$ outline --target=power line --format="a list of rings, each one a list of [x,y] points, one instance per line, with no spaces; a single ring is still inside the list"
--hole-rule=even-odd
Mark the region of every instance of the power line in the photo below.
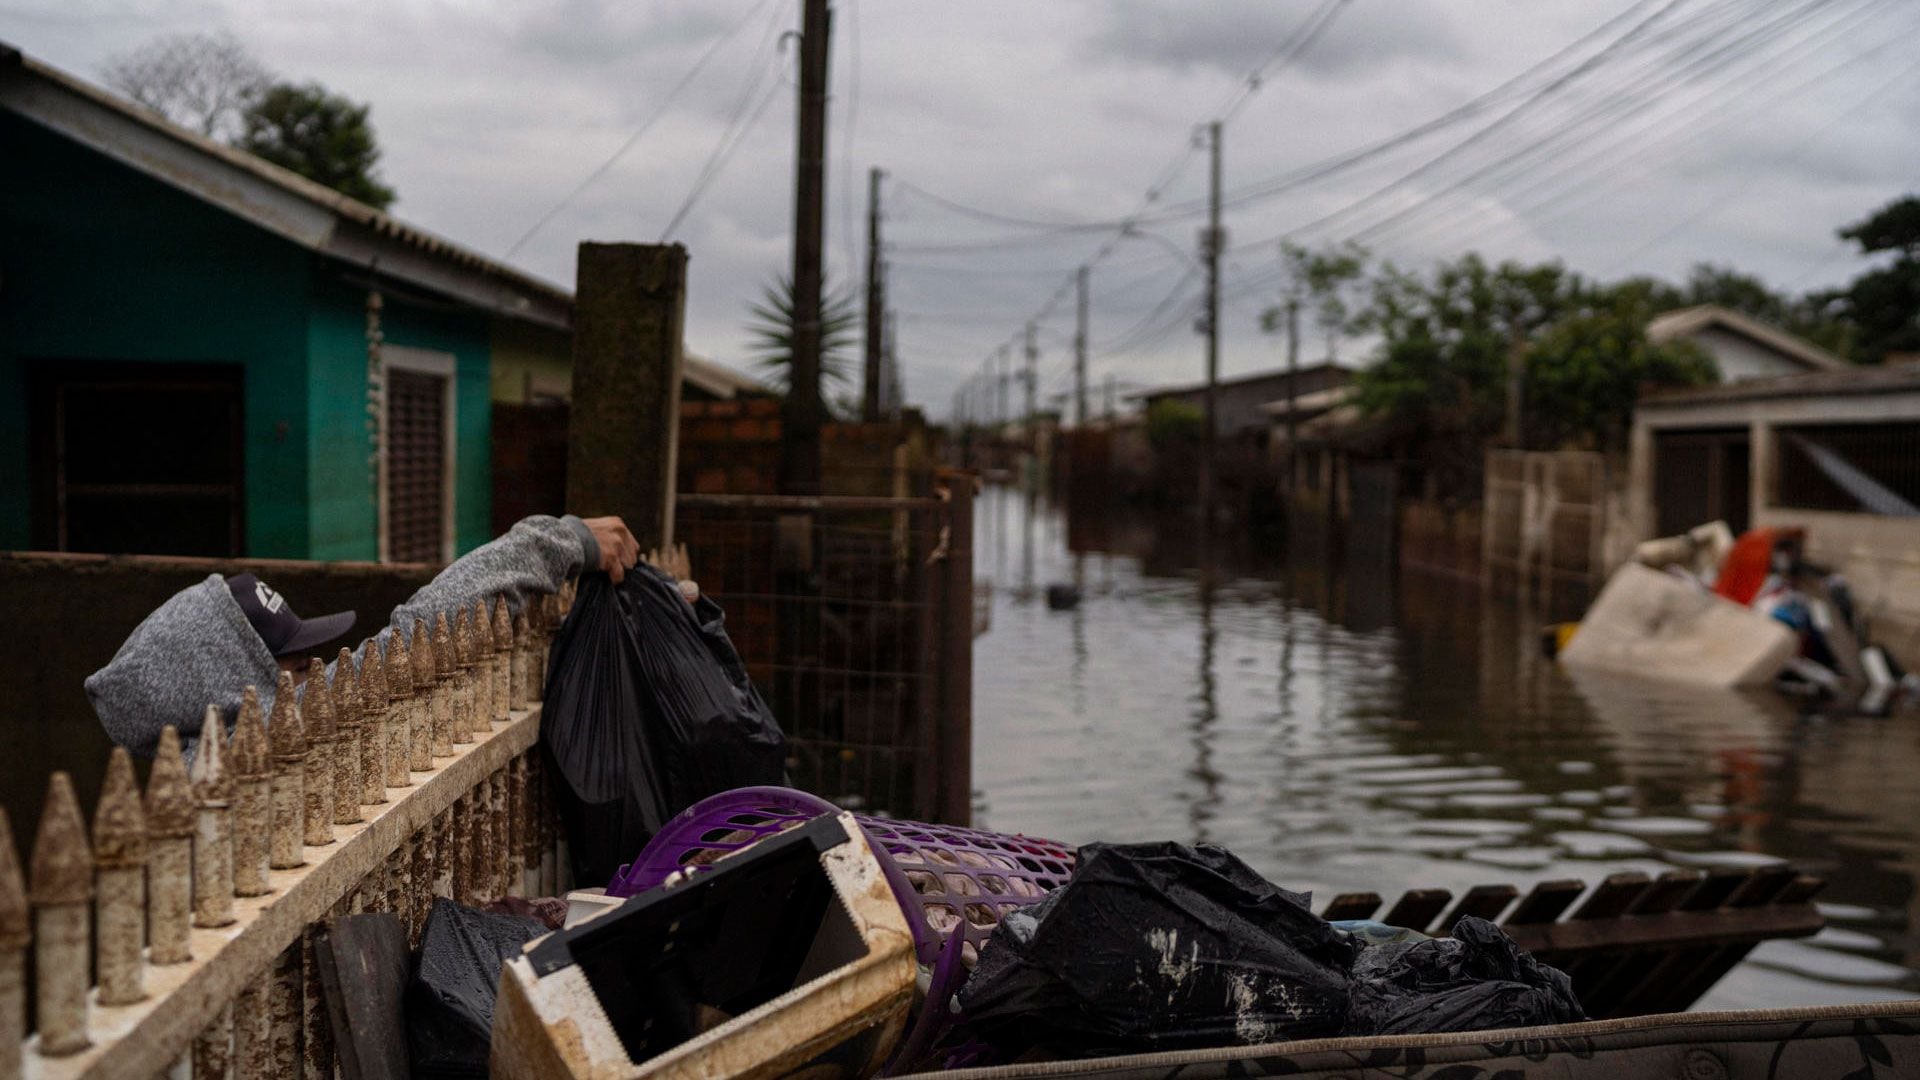
[[[1535,225],[1559,220],[1597,198],[1617,190],[1622,181],[1646,174],[1645,166],[1627,172],[1628,167],[1647,161],[1667,143],[1680,135],[1695,143],[1702,136],[1752,114],[1847,69],[1897,43],[1915,31],[1912,27],[1796,84],[1781,85],[1779,77],[1808,56],[1774,59],[1751,67],[1746,82],[1772,84],[1777,91],[1756,100],[1748,96],[1746,86],[1734,92],[1740,77],[1729,80],[1717,90],[1694,101],[1697,106],[1716,96],[1727,98],[1702,115],[1677,124],[1678,112],[1631,132],[1620,132],[1613,142],[1638,142],[1637,147],[1623,158],[1604,139],[1591,142],[1588,154],[1562,158],[1562,166],[1538,179],[1518,194],[1529,197],[1551,186],[1553,190],[1528,205],[1515,207],[1507,219],[1494,225],[1494,236],[1518,227],[1523,221]],[[1801,41],[1803,47],[1826,35],[1850,39],[1861,36],[1855,28],[1880,13],[1869,8],[1856,13],[1851,24],[1842,19]],[[1468,216],[1454,227],[1463,229],[1486,214],[1488,209],[1468,207]],[[1591,164],[1605,163],[1605,172],[1595,173]],[[1807,52],[1807,56],[1818,54],[1826,43]],[[1897,5],[1902,0],[1882,0]],[[1571,183],[1558,183],[1570,176]]]
[[[1602,106],[1591,107],[1571,119],[1552,125],[1548,134],[1484,166],[1413,207],[1404,208],[1349,236],[1360,238],[1380,235],[1393,222],[1407,218],[1474,180],[1527,160],[1528,156],[1559,146],[1577,146],[1591,151],[1590,157],[1612,164],[1606,146],[1608,138],[1619,135],[1617,120],[1622,109],[1630,116],[1667,99],[1663,95],[1677,77],[1684,82],[1697,81],[1702,71],[1710,73],[1756,52],[1768,36],[1783,33],[1798,19],[1830,0],[1814,0],[1785,16],[1751,29],[1677,70],[1663,69],[1638,76],[1638,81],[1606,96]],[[1708,32],[1695,40],[1684,39],[1666,55],[1670,59],[1693,56],[1711,40],[1717,29],[1708,24]],[[1364,199],[1282,235],[1297,235],[1349,212]],[[1241,287],[1263,288],[1280,277],[1283,271],[1271,270],[1254,274],[1253,280],[1240,283]],[[1723,4],[1688,21],[1689,27],[1700,27],[1713,17],[1726,14],[1732,4]],[[1588,178],[1598,183],[1613,177],[1611,170],[1594,173]],[[1431,227],[1436,219],[1430,216],[1415,223],[1420,227]],[[1634,93],[1651,88],[1636,106]],[[1569,161],[1561,171],[1577,171],[1580,166]],[[1597,140],[1589,133],[1602,132]],[[1551,159],[1566,162],[1564,156]]]
[[[636,145],[653,126],[667,114],[678,95],[699,73],[724,45],[739,33],[761,11],[773,0],[760,0],[704,52],[696,62],[668,92],[655,110],[620,146],[507,248],[502,258],[510,258]]]
[[[661,243],[669,239],[708,188],[784,86],[780,73],[780,65],[777,57],[771,70],[775,74],[749,116],[743,117],[751,95],[758,87],[761,79],[758,73],[750,81],[726,127],[683,201],[662,232]]]
[[[1761,24],[1689,61],[1686,55],[1713,43],[1707,38],[1675,53],[1688,63],[1678,70],[1658,73],[1592,107],[1521,150],[1472,171],[1441,190],[1368,226],[1352,237],[1363,243],[1427,207],[1477,181],[1521,165],[1531,154],[1545,160],[1556,148],[1579,144],[1585,132],[1597,129],[1617,131],[1618,121],[1660,105],[1673,89],[1713,74],[1763,48],[1769,36],[1780,34],[1818,7],[1826,6],[1831,0],[1809,0],[1798,9]],[[1637,104],[1633,96],[1644,89]]]
[[[1703,219],[1724,210],[1730,201],[1749,190],[1758,182],[1758,177],[1750,177],[1748,182],[1730,193],[1722,194],[1708,201],[1697,211],[1654,236],[1614,262],[1603,272],[1610,273]],[[1877,102],[1885,92],[1920,69],[1920,62],[1901,69],[1888,79],[1880,83],[1848,108],[1832,118],[1835,124],[1849,118],[1869,105]],[[1814,130],[1785,153],[1789,157],[1796,156],[1821,139],[1833,133],[1833,125]],[[1893,41],[1883,42],[1881,49],[1891,45]]]

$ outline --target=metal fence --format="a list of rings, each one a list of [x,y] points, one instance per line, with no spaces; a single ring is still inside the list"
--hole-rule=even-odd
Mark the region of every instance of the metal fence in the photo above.
[[[1481,565],[1483,576],[1492,583],[1526,592],[1539,588],[1543,602],[1551,603],[1557,592],[1585,599],[1600,584],[1606,571],[1604,552],[1611,474],[1604,456],[1588,451],[1534,452],[1490,449],[1486,455]]]
[[[260,692],[249,689],[231,733],[216,706],[198,732],[165,732],[143,795],[125,749],[115,749],[90,826],[66,773],[54,773],[24,877],[9,825],[0,814],[0,1080],[22,1077],[125,1077],[183,1073],[196,1077],[332,1077],[337,1059],[314,946],[327,918],[380,910],[402,915],[416,941],[436,896],[476,905],[504,896],[553,895],[565,886],[565,865],[537,741],[544,656],[566,601],[547,595],[510,620],[504,601],[462,612],[392,643],[311,673],[298,693],[284,674],[272,697],[272,723],[262,715]],[[182,735],[200,735],[190,772],[180,751]]]
[[[789,770],[795,785],[850,808],[876,813],[965,824],[970,810],[970,658],[975,616],[971,547],[972,477],[944,477],[933,497],[683,495],[678,498],[676,531],[703,590],[725,606],[729,634],[790,740]]]

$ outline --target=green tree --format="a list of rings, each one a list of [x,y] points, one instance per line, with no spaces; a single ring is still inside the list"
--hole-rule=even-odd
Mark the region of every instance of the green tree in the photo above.
[[[1204,423],[1204,411],[1200,406],[1176,398],[1165,398],[1153,402],[1145,413],[1145,429],[1150,445],[1162,452],[1182,447],[1197,447],[1201,440]]]
[[[1353,320],[1357,330],[1378,334],[1382,342],[1376,363],[1355,373],[1353,394],[1362,411],[1389,427],[1434,474],[1441,491],[1471,491],[1478,481],[1481,451],[1502,429],[1505,419],[1511,359],[1534,335],[1557,319],[1569,306],[1578,281],[1555,263],[1531,266],[1510,262],[1493,266],[1471,253],[1422,275],[1387,265],[1372,278],[1370,303]]]
[[[1702,385],[1714,381],[1717,374],[1711,356],[1691,340],[1654,344],[1647,339],[1646,325],[1658,310],[1650,291],[1634,283],[1594,291],[1534,338],[1527,349],[1524,397],[1529,443],[1542,448],[1577,446],[1614,451],[1624,450],[1635,401],[1648,387]]]
[[[1337,360],[1339,341],[1354,331],[1356,292],[1362,288],[1369,253],[1352,241],[1313,250],[1290,242],[1282,242],[1282,259],[1287,271],[1287,284],[1282,291],[1282,303],[1263,311],[1260,324],[1267,333],[1285,333],[1288,307],[1297,305],[1306,309],[1325,339],[1325,360]]]
[[[793,287],[790,275],[783,274],[763,289],[762,297],[748,306],[750,317],[747,327],[750,337],[748,351],[756,365],[766,371],[770,381],[784,392],[789,384],[792,361],[794,316]],[[851,289],[823,289],[820,336],[820,376],[823,384],[848,390],[853,384],[854,357],[851,349],[858,340],[859,315]]]
[[[381,154],[369,119],[370,107],[331,93],[318,83],[303,84],[277,83],[267,89],[245,113],[243,130],[236,146],[380,210],[392,204],[396,193],[379,179],[374,170]]]
[[[1865,218],[1839,230],[1839,237],[1857,243],[1866,255],[1892,255],[1891,260],[1856,277],[1846,288],[1822,297],[1828,309],[1849,324],[1854,334],[1852,354],[1857,361],[1875,363],[1883,361],[1888,353],[1920,351],[1920,196],[1907,196],[1891,202]]]

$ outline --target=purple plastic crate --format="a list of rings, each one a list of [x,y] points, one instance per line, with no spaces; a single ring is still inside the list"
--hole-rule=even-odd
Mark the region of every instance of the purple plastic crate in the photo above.
[[[960,935],[958,962],[970,971],[981,947],[1007,911],[1034,903],[1069,879],[1075,862],[1072,850],[1055,841],[962,828],[856,815],[912,928],[919,962],[933,968],[951,936]],[[840,812],[831,803],[807,793],[781,787],[753,787],[721,793],[697,803],[663,826],[632,863],[621,868],[608,888],[610,896],[631,896],[657,885],[677,871],[709,864],[760,839],[824,814]]]

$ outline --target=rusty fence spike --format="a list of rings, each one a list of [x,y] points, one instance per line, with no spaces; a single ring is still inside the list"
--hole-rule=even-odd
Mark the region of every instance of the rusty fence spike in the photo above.
[[[453,746],[456,741],[455,692],[453,685],[457,668],[450,626],[444,612],[436,614],[431,640],[431,649],[434,675],[429,703],[431,712],[431,751],[434,758],[450,757],[454,754]]]
[[[474,678],[474,643],[471,635],[470,612],[464,608],[457,609],[453,623],[452,641],[455,667],[453,688],[454,698],[454,712],[453,740],[457,745],[473,742],[475,705]]]
[[[362,792],[361,759],[362,722],[357,678],[350,650],[342,646],[333,668],[333,675],[328,697],[335,719],[335,752],[333,756],[333,823],[339,825],[353,824],[363,820],[360,801]]]
[[[316,657],[309,661],[308,675],[302,687],[301,714],[308,742],[304,770],[304,818],[303,841],[307,846],[324,846],[334,843],[334,766],[337,749],[337,733],[324,663]]]
[[[491,693],[492,682],[491,677],[492,657],[491,622],[487,615],[484,602],[477,602],[470,622],[472,643],[474,702],[473,719],[476,733],[485,733],[491,729],[493,712]]]
[[[113,748],[93,825],[93,852],[95,875],[95,928],[98,1001],[103,1005],[124,1005],[144,1000],[144,939],[147,830],[131,758],[125,747]]]
[[[237,787],[226,763],[224,718],[218,705],[208,705],[191,772],[193,794],[196,805],[196,826],[193,842],[192,872],[193,924],[199,927],[221,927],[235,922],[231,810]]]
[[[189,934],[191,915],[191,852],[197,814],[178,733],[170,724],[162,729],[145,796],[144,813],[148,836],[147,913],[148,961],[156,966],[190,961]]]
[[[386,759],[390,744],[390,707],[385,681],[384,664],[377,638],[363,642],[359,679],[359,690],[363,715],[362,746],[362,801],[368,806],[388,803],[387,786],[388,772]]]
[[[232,818],[234,891],[238,896],[257,896],[269,893],[272,762],[268,735],[256,686],[245,686],[232,741],[229,747],[230,768],[235,782],[235,798]]]
[[[21,1073],[21,1047],[27,1036],[26,1018],[25,951],[31,939],[29,906],[10,822],[4,810],[0,810],[0,1077],[15,1080]]]
[[[412,693],[411,660],[407,652],[403,633],[396,627],[389,635],[386,655],[382,668],[387,701],[386,725],[388,745],[385,754],[385,781],[388,788],[403,788],[413,785],[410,774],[411,734],[409,719]]]
[[[494,651],[492,668],[494,715],[495,721],[507,721],[511,711],[511,667],[513,651],[513,635],[512,622],[504,597],[496,597],[492,614],[492,636]]]
[[[279,676],[270,715],[268,734],[272,774],[270,782],[269,849],[270,866],[275,869],[290,869],[304,865],[303,843],[305,832],[305,760],[308,747],[296,691],[289,673],[282,671]]]
[[[89,943],[89,905],[92,894],[92,861],[85,825],[69,774],[61,770],[50,777],[48,794],[31,857],[28,894],[33,908],[39,1051],[46,1056],[67,1056],[91,1046],[88,1033]]]
[[[432,712],[430,699],[434,684],[431,644],[425,622],[415,618],[410,641],[411,655],[411,688],[408,700],[409,748],[409,767],[414,773],[432,770]]]
[[[513,642],[510,663],[510,706],[515,710],[524,710],[529,704],[528,684],[531,638],[530,619],[525,605],[513,620]]]

